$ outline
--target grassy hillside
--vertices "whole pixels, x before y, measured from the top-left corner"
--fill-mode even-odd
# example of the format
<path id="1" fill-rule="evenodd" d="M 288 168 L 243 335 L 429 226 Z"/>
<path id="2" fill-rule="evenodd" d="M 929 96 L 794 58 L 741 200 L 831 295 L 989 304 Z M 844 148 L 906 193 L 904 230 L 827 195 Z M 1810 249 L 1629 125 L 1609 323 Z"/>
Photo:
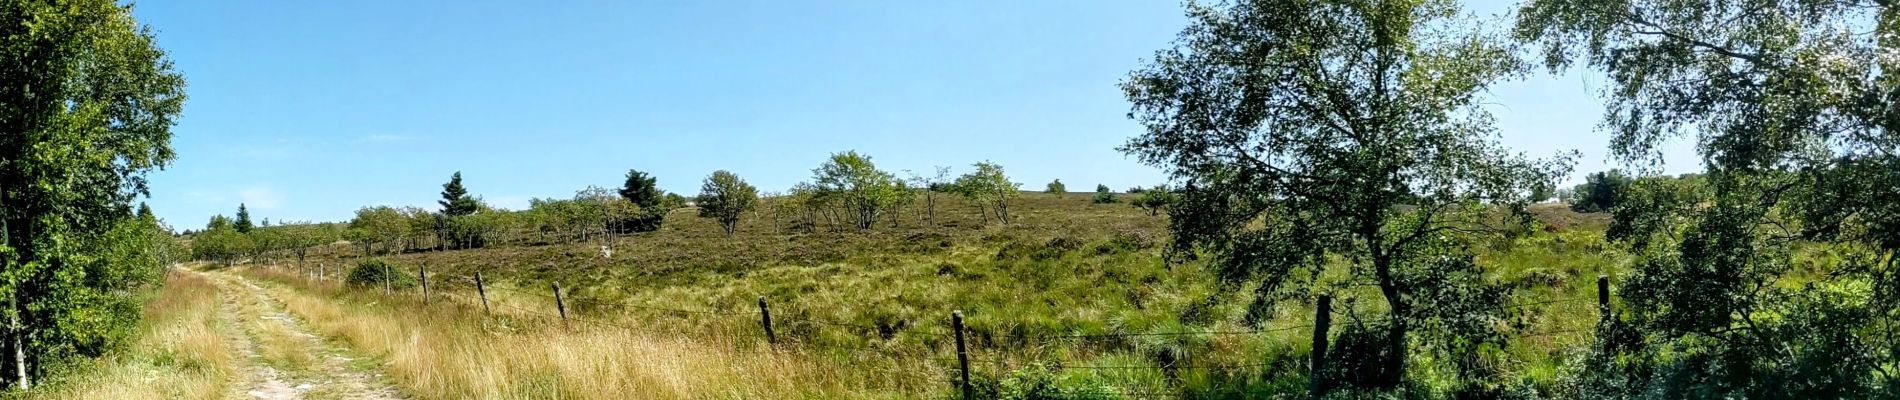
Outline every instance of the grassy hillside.
<path id="1" fill-rule="evenodd" d="M 1087 195 L 1027 194 L 1013 210 L 1020 218 L 1013 225 L 981 224 L 974 210 L 959 202 L 939 200 L 936 228 L 925 222 L 921 207 L 908 209 L 896 227 L 882 225 L 872 232 L 778 233 L 767 216 L 754 216 L 729 239 L 713 223 L 676 209 L 659 232 L 584 243 L 411 253 L 383 257 L 408 272 L 426 264 L 434 291 L 466 305 L 475 293 L 471 276 L 481 270 L 497 309 L 555 313 L 549 285 L 563 286 L 571 315 L 588 320 L 581 328 L 675 333 L 703 345 L 751 348 L 764 344 L 756 303 L 762 297 L 769 301 L 781 352 L 841 370 L 828 378 L 860 385 L 834 385 L 823 394 L 930 396 L 950 392 L 956 371 L 950 316 L 956 309 L 964 313 L 975 377 L 983 390 L 1017 393 L 1053 387 L 1071 394 L 1134 398 L 1155 393 L 1222 396 L 1278 394 L 1293 397 L 1303 389 L 1313 313 L 1311 301 L 1278 303 L 1259 327 L 1242 323 L 1249 297 L 1245 290 L 1225 292 L 1200 263 L 1163 260 L 1167 219 L 1124 204 L 1091 204 Z M 1515 286 L 1522 322 L 1510 348 L 1495 350 L 1508 365 L 1494 365 L 1505 375 L 1531 381 L 1543 391 L 1562 390 L 1558 370 L 1588 341 L 1595 318 L 1594 276 L 1614 273 L 1622 259 L 1601 241 L 1602 216 L 1573 214 L 1556 206 L 1535 209 L 1547 228 L 1523 237 L 1490 244 L 1480 252 L 1493 280 Z M 1379 319 L 1381 300 L 1371 288 L 1338 281 L 1334 334 L 1355 319 Z M 358 262 L 356 250 L 345 245 L 320 251 L 308 261 L 333 266 Z M 1448 385 L 1449 371 L 1417 370 L 1427 385 Z M 601 245 L 612 246 L 613 258 L 602 258 Z"/>

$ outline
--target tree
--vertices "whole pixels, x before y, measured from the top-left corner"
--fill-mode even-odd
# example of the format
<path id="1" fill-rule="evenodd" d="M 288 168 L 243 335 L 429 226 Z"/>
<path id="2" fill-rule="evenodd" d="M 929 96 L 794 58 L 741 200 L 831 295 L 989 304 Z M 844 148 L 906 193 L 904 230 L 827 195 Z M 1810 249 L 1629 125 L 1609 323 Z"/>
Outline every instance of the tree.
<path id="1" fill-rule="evenodd" d="M 1276 298 L 1326 289 L 1330 283 L 1318 273 L 1333 259 L 1352 264 L 1344 276 L 1378 286 L 1390 316 L 1385 321 L 1347 326 L 1347 331 L 1383 331 L 1379 359 L 1354 372 L 1362 386 L 1393 388 L 1403 380 L 1413 327 L 1432 325 L 1440 346 L 1459 359 L 1479 356 L 1478 347 L 1503 338 L 1494 331 L 1508 321 L 1499 315 L 1506 288 L 1486 284 L 1462 233 L 1478 229 L 1494 204 L 1521 213 L 1528 184 L 1560 175 L 1567 160 L 1531 161 L 1496 146 L 1490 119 L 1476 99 L 1491 83 L 1521 70 L 1508 47 L 1466 25 L 1455 4 L 1449 1 L 1375 2 L 1248 0 L 1217 8 L 1189 4 L 1190 23 L 1174 44 L 1122 82 L 1133 117 L 1147 129 L 1121 149 L 1165 170 L 1190 185 L 1170 211 L 1174 255 L 1212 255 L 1215 271 L 1232 286 L 1251 285 L 1256 296 L 1248 314 L 1250 322 L 1264 318 Z"/>
<path id="2" fill-rule="evenodd" d="M 911 186 L 922 190 L 926 212 L 926 220 L 934 226 L 936 222 L 934 218 L 935 195 L 945 191 L 946 186 L 951 183 L 949 176 L 951 168 L 943 166 L 935 166 L 933 175 L 925 176 L 907 172 Z"/>
<path id="3" fill-rule="evenodd" d="M 1095 204 L 1109 204 L 1117 202 L 1115 196 L 1107 186 L 1099 183 L 1091 200 Z"/>
<path id="4" fill-rule="evenodd" d="M 1149 210 L 1152 216 L 1157 216 L 1159 211 L 1176 201 L 1176 195 L 1164 185 L 1158 185 L 1153 188 L 1140 191 L 1141 195 L 1131 202 L 1131 205 Z"/>
<path id="5" fill-rule="evenodd" d="M 481 210 L 482 206 L 479 200 L 470 195 L 462 183 L 462 177 L 459 171 L 454 173 L 449 181 L 442 186 L 441 198 L 438 202 L 442 209 L 441 213 L 433 218 L 432 227 L 426 228 L 436 233 L 438 249 L 456 249 L 479 248 L 485 245 L 484 238 L 477 230 L 473 229 L 463 220 Z"/>
<path id="6" fill-rule="evenodd" d="M 1894 202 L 1900 182 L 1900 79 L 1894 51 L 1900 40 L 1900 5 L 1885 1 L 1673 1 L 1581 2 L 1532 0 L 1521 7 L 1516 36 L 1541 47 L 1547 67 L 1560 70 L 1579 62 L 1604 72 L 1610 81 L 1602 127 L 1612 133 L 1611 153 L 1626 164 L 1655 165 L 1662 142 L 1694 134 L 1704 171 L 1694 192 L 1639 180 L 1626 206 L 1617 206 L 1616 238 L 1642 251 L 1618 294 L 1627 306 L 1602 335 L 1587 364 L 1589 396 L 1611 397 L 1857 398 L 1894 396 L 1900 383 L 1891 371 L 1900 351 L 1900 278 L 1900 202 Z M 1797 252 L 1817 247 L 1840 251 L 1825 272 L 1796 268 Z"/>
<path id="7" fill-rule="evenodd" d="M 877 169 L 868 156 L 863 156 L 853 150 L 834 154 L 818 168 L 813 170 L 813 181 L 820 192 L 838 200 L 847 211 L 855 227 L 860 230 L 871 229 L 880 214 L 890 212 L 895 205 L 902 203 L 909 192 L 898 179 L 889 173 Z"/>
<path id="8" fill-rule="evenodd" d="M 320 224 L 307 222 L 297 223 L 281 223 L 277 226 L 269 229 L 280 232 L 283 247 L 291 251 L 297 258 L 299 268 L 303 267 L 309 250 L 314 247 L 332 243 L 339 239 L 341 235 L 333 224 L 326 223 Z"/>
<path id="9" fill-rule="evenodd" d="M 660 209 L 661 210 L 669 211 L 675 209 L 687 207 L 690 204 L 688 198 L 677 193 L 668 192 L 665 196 Z"/>
<path id="10" fill-rule="evenodd" d="M 236 215 L 236 219 L 234 223 L 234 227 L 238 233 L 250 233 L 253 228 L 255 227 L 251 219 L 245 204 L 241 203 Z"/>
<path id="11" fill-rule="evenodd" d="M 621 197 L 643 209 L 651 209 L 658 208 L 663 202 L 663 193 L 656 187 L 657 179 L 643 172 L 630 169 L 627 173 L 623 187 L 617 192 Z"/>
<path id="12" fill-rule="evenodd" d="M 705 179 L 700 193 L 696 199 L 699 209 L 699 216 L 718 220 L 728 237 L 732 236 L 743 213 L 753 210 L 758 202 L 757 189 L 730 172 L 718 170 Z"/>
<path id="13" fill-rule="evenodd" d="M 406 235 L 409 229 L 407 219 L 400 210 L 387 206 L 361 207 L 348 225 L 351 230 L 359 232 L 360 238 L 368 240 L 361 243 L 365 246 L 365 253 L 370 252 L 372 241 L 383 243 L 385 248 L 385 252 L 396 252 L 397 243 Z"/>
<path id="14" fill-rule="evenodd" d="M 1597 172 L 1586 176 L 1586 182 L 1575 187 L 1571 192 L 1576 198 L 1568 200 L 1573 211 L 1586 213 L 1601 212 L 1607 212 L 1616 208 L 1623 193 L 1633 180 L 1619 170 L 1612 169 L 1604 172 Z"/>
<path id="15" fill-rule="evenodd" d="M 206 230 L 211 230 L 231 228 L 234 229 L 234 225 L 231 220 L 231 219 L 222 215 L 213 215 L 210 219 L 206 226 Z"/>
<path id="16" fill-rule="evenodd" d="M 640 212 L 637 215 L 613 222 L 614 232 L 648 232 L 660 229 L 668 211 L 681 206 L 684 202 L 678 194 L 665 193 L 657 188 L 657 179 L 641 171 L 629 170 L 622 188 L 617 192 L 621 197 L 637 207 Z"/>
<path id="17" fill-rule="evenodd" d="M 183 105 L 185 82 L 147 28 L 139 24 L 127 7 L 110 0 L 0 2 L 0 54 L 0 145 L 0 295 L 7 299 L 3 313 L 8 360 L 3 381 L 24 390 L 35 376 L 67 361 L 97 356 L 124 344 L 136 325 L 140 292 L 133 289 L 156 280 L 157 273 L 120 274 L 126 271 L 154 271 L 161 267 L 149 258 L 115 259 L 132 253 L 110 251 L 144 244 L 113 232 L 132 217 L 132 200 L 149 194 L 146 173 L 174 160 L 170 131 Z"/>
<path id="18" fill-rule="evenodd" d="M 1066 186 L 1058 179 L 1056 179 L 1046 185 L 1046 193 L 1055 194 L 1059 196 L 1065 194 L 1066 194 Z"/>
<path id="19" fill-rule="evenodd" d="M 615 191 L 603 187 L 592 186 L 576 192 L 573 198 L 576 214 L 571 215 L 571 221 L 582 228 L 584 241 L 588 236 L 587 230 L 617 233 L 633 230 L 622 227 L 626 225 L 647 222 L 642 217 L 649 216 L 663 216 L 664 214 L 645 213 L 638 205 L 618 195 Z"/>
<path id="20" fill-rule="evenodd" d="M 975 170 L 958 178 L 954 185 L 956 191 L 977 206 L 987 224 L 990 212 L 984 210 L 994 210 L 994 214 L 1005 224 L 1010 223 L 1011 219 L 1008 209 L 1009 202 L 1018 196 L 1019 184 L 1010 181 L 1000 165 L 986 161 L 974 164 Z"/>
<path id="21" fill-rule="evenodd" d="M 237 232 L 232 226 L 220 226 L 197 233 L 190 244 L 193 259 L 217 262 L 228 266 L 234 263 L 243 255 L 249 253 L 252 246 L 248 235 Z"/>
<path id="22" fill-rule="evenodd" d="M 1533 203 L 1540 203 L 1548 201 L 1559 194 L 1558 190 L 1553 183 L 1545 182 L 1541 182 L 1531 187 L 1529 197 Z"/>
<path id="23" fill-rule="evenodd" d="M 442 199 L 437 202 L 442 208 L 442 214 L 451 217 L 458 217 L 473 214 L 479 210 L 479 202 L 464 188 L 460 171 L 454 173 L 449 181 L 443 185 L 441 195 Z"/>

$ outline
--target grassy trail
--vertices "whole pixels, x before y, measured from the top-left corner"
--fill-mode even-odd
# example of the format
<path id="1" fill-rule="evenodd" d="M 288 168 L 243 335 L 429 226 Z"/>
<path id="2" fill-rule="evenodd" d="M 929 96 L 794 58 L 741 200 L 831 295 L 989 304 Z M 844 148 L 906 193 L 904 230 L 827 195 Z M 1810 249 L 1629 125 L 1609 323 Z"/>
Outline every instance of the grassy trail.
<path id="1" fill-rule="evenodd" d="M 226 398 L 279 400 L 285 399 L 399 399 L 395 391 L 380 383 L 366 369 L 373 368 L 356 362 L 347 350 L 327 345 L 320 337 L 312 333 L 263 288 L 240 275 L 225 271 L 203 272 L 224 295 L 218 313 L 227 326 L 236 326 L 241 335 L 232 335 L 230 346 L 249 363 L 243 369 L 243 385 L 232 385 Z"/>

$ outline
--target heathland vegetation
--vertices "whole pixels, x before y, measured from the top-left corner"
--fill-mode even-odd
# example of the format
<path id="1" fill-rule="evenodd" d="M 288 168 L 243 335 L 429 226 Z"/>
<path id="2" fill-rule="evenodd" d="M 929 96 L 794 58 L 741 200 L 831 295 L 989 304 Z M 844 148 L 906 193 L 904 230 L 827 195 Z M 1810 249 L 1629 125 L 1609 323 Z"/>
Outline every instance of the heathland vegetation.
<path id="1" fill-rule="evenodd" d="M 443 398 L 1362 398 L 1900 398 L 1900 151 L 1899 6 L 1883 2 L 1526 1 L 1501 32 L 1447 0 L 1370 2 L 1255 0 L 1188 5 L 1189 27 L 1120 83 L 1142 131 L 1118 150 L 1169 174 L 1168 184 L 1072 197 L 1059 179 L 1029 194 L 994 161 L 899 176 L 856 150 L 830 154 L 800 184 L 766 192 L 727 170 L 711 172 L 693 196 L 660 191 L 657 177 L 631 169 L 619 188 L 589 187 L 518 210 L 493 208 L 452 172 L 436 208 L 364 206 L 348 222 L 269 222 L 244 207 L 176 237 L 135 199 L 145 191 L 144 173 L 171 160 L 170 127 L 183 99 L 183 80 L 123 5 L 95 0 L 2 2 L 0 32 L 0 245 L 4 382 L 19 389 L 52 378 L 29 397 L 228 397 L 238 380 L 351 376 L 333 395 Z M 1633 169 L 1593 173 L 1575 188 L 1557 190 L 1576 154 L 1532 158 L 1499 145 L 1485 95 L 1492 85 L 1537 71 L 1589 67 L 1607 77 L 1605 128 L 1613 155 Z M 1679 136 L 1695 137 L 1703 171 L 1671 178 L 1652 172 L 1659 144 Z M 165 269 L 189 254 L 196 267 Z"/>

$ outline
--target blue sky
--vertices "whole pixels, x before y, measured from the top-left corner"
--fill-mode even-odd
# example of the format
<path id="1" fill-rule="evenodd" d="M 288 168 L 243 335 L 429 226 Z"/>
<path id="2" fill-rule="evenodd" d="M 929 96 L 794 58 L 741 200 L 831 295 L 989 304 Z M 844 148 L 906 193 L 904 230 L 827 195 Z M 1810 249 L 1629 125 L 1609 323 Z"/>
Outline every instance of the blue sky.
<path id="1" fill-rule="evenodd" d="M 1129 108 L 1116 86 L 1122 77 L 1171 41 L 1186 21 L 1173 1 L 900 2 L 886 1 L 689 1 L 461 2 L 385 1 L 266 2 L 234 1 L 140 2 L 134 14 L 151 27 L 189 81 L 187 104 L 173 141 L 180 159 L 154 176 L 151 203 L 158 214 L 180 228 L 199 228 L 211 214 L 232 213 L 240 202 L 249 204 L 254 217 L 282 220 L 345 220 L 361 205 L 433 206 L 442 182 L 460 170 L 470 191 L 501 207 L 522 208 L 530 197 L 566 197 L 589 185 L 616 187 L 629 167 L 655 174 L 663 189 L 691 195 L 710 171 L 728 169 L 765 190 L 782 190 L 803 179 L 830 153 L 850 149 L 869 154 L 883 169 L 927 171 L 938 164 L 962 170 L 983 159 L 1003 164 L 1015 180 L 1034 190 L 1055 177 L 1080 190 L 1103 182 L 1117 189 L 1163 182 L 1163 174 L 1113 150 L 1142 129 L 1124 116 Z M 1576 174 L 1607 168 L 1607 136 L 1597 131 L 1602 79 L 1576 73 L 1538 76 L 1500 85 L 1491 96 L 1505 144 L 1537 157 L 1575 148 L 1584 154 Z M 1690 145 L 1678 143 L 1667 154 L 1667 172 L 1695 169 Z M 1470 8 L 1485 15 L 1504 11 L 1508 2 L 1479 2 Z"/>

